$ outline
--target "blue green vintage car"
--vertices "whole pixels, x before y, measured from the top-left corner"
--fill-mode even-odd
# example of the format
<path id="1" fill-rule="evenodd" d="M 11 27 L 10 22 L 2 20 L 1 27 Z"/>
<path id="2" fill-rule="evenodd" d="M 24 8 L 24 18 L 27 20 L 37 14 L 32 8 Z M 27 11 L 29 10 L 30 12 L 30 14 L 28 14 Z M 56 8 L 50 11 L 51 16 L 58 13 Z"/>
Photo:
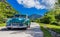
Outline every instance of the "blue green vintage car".
<path id="1" fill-rule="evenodd" d="M 6 23 L 6 25 L 7 29 L 18 28 L 26 28 L 27 30 L 28 26 L 29 28 L 31 23 L 30 20 L 27 15 L 23 15 L 17 14 L 15 15 L 11 18 L 8 19 Z"/>

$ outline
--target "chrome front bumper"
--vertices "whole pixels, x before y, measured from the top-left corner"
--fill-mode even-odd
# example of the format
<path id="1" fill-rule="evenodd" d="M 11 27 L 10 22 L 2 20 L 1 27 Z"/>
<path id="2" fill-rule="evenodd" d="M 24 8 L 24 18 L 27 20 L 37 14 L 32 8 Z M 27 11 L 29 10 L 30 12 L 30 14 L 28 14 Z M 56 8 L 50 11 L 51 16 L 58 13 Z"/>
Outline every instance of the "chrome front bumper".
<path id="1" fill-rule="evenodd" d="M 20 24 L 15 23 L 14 22 L 15 26 L 12 24 L 9 26 L 5 26 L 8 28 L 26 28 L 28 26 L 23 24 L 22 25 L 21 27 Z"/>
<path id="2" fill-rule="evenodd" d="M 8 28 L 27 28 L 27 26 L 5 26 Z"/>

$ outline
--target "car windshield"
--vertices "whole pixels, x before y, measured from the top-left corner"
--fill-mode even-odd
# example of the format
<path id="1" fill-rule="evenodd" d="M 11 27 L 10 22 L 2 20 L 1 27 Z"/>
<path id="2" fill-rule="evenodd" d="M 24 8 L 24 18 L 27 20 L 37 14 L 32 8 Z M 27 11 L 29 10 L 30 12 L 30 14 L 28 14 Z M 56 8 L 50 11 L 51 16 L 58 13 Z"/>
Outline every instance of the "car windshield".
<path id="1" fill-rule="evenodd" d="M 26 18 L 26 15 L 15 15 L 14 17 L 22 18 Z"/>

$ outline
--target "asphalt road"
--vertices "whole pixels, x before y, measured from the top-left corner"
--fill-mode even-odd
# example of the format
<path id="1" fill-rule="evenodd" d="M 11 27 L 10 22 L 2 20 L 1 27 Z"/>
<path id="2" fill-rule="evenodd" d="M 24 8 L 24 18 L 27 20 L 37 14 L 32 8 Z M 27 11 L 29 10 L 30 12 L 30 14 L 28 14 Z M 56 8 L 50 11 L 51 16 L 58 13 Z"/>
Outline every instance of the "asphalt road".
<path id="1" fill-rule="evenodd" d="M 43 33 L 40 29 L 40 28 L 39 24 L 35 23 L 31 23 L 31 28 L 27 29 L 27 30 L 15 29 L 11 30 L 7 30 L 5 27 L 1 28 L 0 29 L 0 37 L 43 37 Z"/>

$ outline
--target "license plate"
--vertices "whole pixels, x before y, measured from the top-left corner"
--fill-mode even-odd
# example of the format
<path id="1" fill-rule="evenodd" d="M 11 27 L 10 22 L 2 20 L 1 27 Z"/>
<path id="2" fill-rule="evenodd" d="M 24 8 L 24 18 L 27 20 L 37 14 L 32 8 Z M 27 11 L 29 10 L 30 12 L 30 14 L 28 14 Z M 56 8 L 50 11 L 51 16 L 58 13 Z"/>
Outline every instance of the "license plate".
<path id="1" fill-rule="evenodd" d="M 17 23 L 13 23 L 12 26 L 18 26 L 20 24 Z"/>
<path id="2" fill-rule="evenodd" d="M 19 24 L 19 26 L 23 26 L 23 24 Z"/>

